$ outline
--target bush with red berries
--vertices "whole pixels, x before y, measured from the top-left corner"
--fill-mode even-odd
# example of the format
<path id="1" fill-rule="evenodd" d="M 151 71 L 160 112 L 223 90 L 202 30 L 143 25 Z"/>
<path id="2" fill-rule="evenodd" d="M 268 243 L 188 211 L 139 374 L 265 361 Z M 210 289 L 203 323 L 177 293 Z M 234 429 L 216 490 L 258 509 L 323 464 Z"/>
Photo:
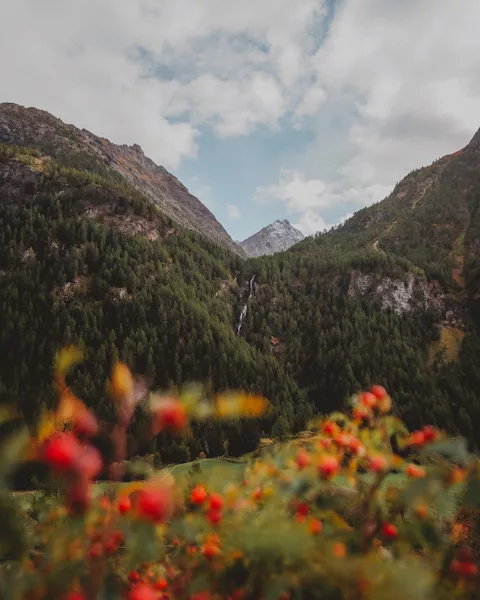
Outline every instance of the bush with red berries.
<path id="1" fill-rule="evenodd" d="M 380 385 L 353 398 L 349 414 L 335 413 L 311 423 L 309 436 L 270 445 L 246 467 L 242 479 L 229 481 L 204 478 L 201 468 L 182 484 L 176 484 L 171 475 L 161 472 L 152 479 L 119 488 L 115 497 L 95 494 L 95 478 L 107 467 L 112 479 L 121 477 L 119 470 L 125 451 L 125 434 L 136 404 L 131 374 L 124 364 L 115 366 L 108 388 L 117 405 L 117 421 L 111 432 L 116 448 L 115 462 L 108 466 L 90 442 L 101 426 L 65 383 L 66 372 L 80 356 L 69 348 L 57 357 L 57 383 L 61 397 L 57 412 L 44 416 L 34 437 L 20 433 L 5 447 L 5 465 L 33 456 L 47 463 L 58 482 L 60 492 L 40 499 L 33 514 L 21 510 L 19 500 L 4 491 L 1 506 L 0 551 L 15 531 L 25 539 L 15 556 L 6 557 L 0 573 L 0 596 L 14 600 L 106 600 L 124 598 L 130 600 L 273 600 L 277 599 L 374 600 L 478 598 L 478 566 L 474 549 L 468 543 L 472 530 L 480 525 L 476 512 L 480 503 L 480 466 L 461 440 L 452 440 L 432 426 L 410 433 L 392 412 L 392 400 Z M 269 408 L 263 399 L 238 393 L 209 399 L 191 390 L 178 397 L 151 395 L 149 402 L 153 435 L 166 428 L 187 435 L 190 421 L 203 418 L 246 418 L 259 415 Z M 473 517 L 467 528 L 459 517 L 462 511 Z"/>

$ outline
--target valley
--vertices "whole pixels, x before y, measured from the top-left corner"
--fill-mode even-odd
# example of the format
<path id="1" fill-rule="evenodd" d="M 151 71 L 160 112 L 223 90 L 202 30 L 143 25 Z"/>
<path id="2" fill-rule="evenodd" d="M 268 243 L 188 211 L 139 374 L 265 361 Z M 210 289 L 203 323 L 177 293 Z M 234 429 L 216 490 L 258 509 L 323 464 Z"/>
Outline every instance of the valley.
<path id="1" fill-rule="evenodd" d="M 0 394 L 15 398 L 26 419 L 34 423 L 41 409 L 55 404 L 51 364 L 57 349 L 68 344 L 84 344 L 86 361 L 72 373 L 72 388 L 107 423 L 111 418 L 113 408 L 104 388 L 113 361 L 124 360 L 143 382 L 144 388 L 168 389 L 198 380 L 212 390 L 242 389 L 263 394 L 272 401 L 272 411 L 261 419 L 228 423 L 209 422 L 194 426 L 193 437 L 185 440 L 163 433 L 151 442 L 143 435 L 148 419 L 140 403 L 129 433 L 129 455 L 158 453 L 163 464 L 187 462 L 203 452 L 207 457 L 238 456 L 255 450 L 261 438 L 301 432 L 312 415 L 344 408 L 350 395 L 377 382 L 393 390 L 396 411 L 412 429 L 430 422 L 453 433 L 465 435 L 473 446 L 480 443 L 474 423 L 480 418 L 480 340 L 478 335 L 480 286 L 479 133 L 463 151 L 408 174 L 385 200 L 360 211 L 338 228 L 300 241 L 284 251 L 248 258 L 207 211 L 175 178 L 149 160 L 138 148 L 117 146 L 59 121 L 50 114 L 9 104 L 0 106 L 0 317 Z"/>

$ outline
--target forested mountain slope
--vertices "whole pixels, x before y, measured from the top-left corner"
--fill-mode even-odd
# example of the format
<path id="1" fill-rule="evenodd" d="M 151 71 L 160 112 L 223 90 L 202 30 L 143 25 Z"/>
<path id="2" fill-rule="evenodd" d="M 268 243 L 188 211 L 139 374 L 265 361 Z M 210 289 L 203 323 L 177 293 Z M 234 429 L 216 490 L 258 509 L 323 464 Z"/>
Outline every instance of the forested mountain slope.
<path id="1" fill-rule="evenodd" d="M 262 423 L 235 424 L 225 429 L 212 422 L 208 431 L 199 432 L 191 452 L 224 453 L 223 441 L 229 437 L 232 451 L 239 453 L 254 448 L 263 431 L 269 433 L 279 414 L 284 413 L 300 427 L 310 411 L 302 402 L 303 394 L 274 357 L 263 353 L 235 334 L 237 285 L 234 278 L 241 265 L 239 257 L 199 234 L 176 225 L 133 187 L 91 160 L 86 171 L 81 156 L 78 169 L 62 166 L 54 159 L 45 157 L 38 150 L 8 145 L 0 146 L 0 357 L 0 394 L 17 398 L 26 417 L 33 418 L 42 405 L 51 405 L 55 396 L 52 386 L 52 360 L 57 349 L 64 344 L 84 342 L 87 362 L 75 371 L 74 388 L 107 421 L 112 409 L 105 393 L 105 384 L 113 361 L 120 357 L 137 373 L 146 375 L 148 384 L 162 388 L 191 381 L 207 381 L 214 390 L 239 387 L 264 393 L 276 406 L 271 416 Z M 189 453 L 174 448 L 172 458 L 187 458 Z M 161 440 L 167 459 L 171 441 Z"/>
<path id="2" fill-rule="evenodd" d="M 178 223 L 202 233 L 219 244 L 241 255 L 243 251 L 233 241 L 211 212 L 175 177 L 164 168 L 155 164 L 150 158 L 146 157 L 138 143 L 131 146 L 115 144 L 88 131 L 65 123 L 45 111 L 9 103 L 0 103 L 0 142 L 39 148 L 44 155 L 51 155 L 63 166 L 82 167 L 89 170 L 92 160 L 124 179 L 161 208 L 163 212 Z"/>
<path id="3" fill-rule="evenodd" d="M 341 227 L 326 234 L 306 239 L 284 254 L 256 259 L 246 264 L 244 278 L 257 273 L 258 287 L 242 331 L 250 343 L 265 352 L 270 348 L 320 411 L 335 409 L 351 393 L 376 381 L 395 391 L 398 409 L 412 428 L 428 420 L 480 442 L 480 436 L 475 427 L 480 418 L 480 344 L 478 335 L 480 286 L 480 137 L 478 133 L 464 150 L 408 175 L 384 201 L 360 211 Z"/>
<path id="4" fill-rule="evenodd" d="M 273 412 L 261 421 L 237 422 L 224 426 L 212 421 L 197 429 L 187 446 L 162 434 L 148 450 L 159 449 L 163 461 L 186 459 L 202 451 L 212 456 L 224 453 L 227 439 L 229 453 L 240 454 L 253 449 L 261 436 L 300 430 L 313 412 L 340 408 L 350 394 L 376 381 L 394 391 L 397 408 L 411 428 L 429 422 L 463 434 L 479 445 L 480 435 L 474 426 L 480 418 L 480 343 L 479 339 L 480 249 L 480 135 L 462 151 L 408 175 L 386 200 L 359 212 L 337 230 L 302 241 L 285 253 L 245 260 L 213 239 L 180 224 L 145 188 L 143 179 L 125 177 L 113 161 L 111 166 L 89 146 L 64 146 L 64 125 L 50 116 L 41 118 L 37 129 L 33 112 L 27 111 L 25 129 L 17 119 L 14 133 L 10 123 L 0 155 L 0 397 L 15 397 L 27 418 L 33 419 L 42 406 L 53 402 L 52 361 L 56 350 L 63 344 L 85 342 L 86 363 L 74 371 L 74 389 L 108 422 L 112 409 L 104 388 L 113 361 L 120 357 L 145 379 L 145 385 L 163 388 L 195 380 L 206 381 L 213 390 L 239 387 L 264 394 L 273 402 Z M 139 408 L 130 438 L 141 441 L 145 418 Z M 12 144 L 22 133 L 24 147 Z M 239 315 L 245 315 L 239 330 Z"/>

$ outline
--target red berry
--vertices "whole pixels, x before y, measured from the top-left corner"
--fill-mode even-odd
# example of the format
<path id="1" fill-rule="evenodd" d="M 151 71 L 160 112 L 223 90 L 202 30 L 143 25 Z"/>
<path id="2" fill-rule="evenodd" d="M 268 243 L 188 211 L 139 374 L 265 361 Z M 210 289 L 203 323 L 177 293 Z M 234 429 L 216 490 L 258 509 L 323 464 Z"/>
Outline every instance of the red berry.
<path id="1" fill-rule="evenodd" d="M 459 574 L 461 569 L 461 561 L 455 559 L 451 561 L 450 566 L 450 570 L 452 573 Z"/>
<path id="2" fill-rule="evenodd" d="M 203 486 L 197 486 L 192 490 L 190 498 L 192 503 L 194 504 L 201 505 L 206 499 L 208 494 Z"/>
<path id="3" fill-rule="evenodd" d="M 297 454 L 296 458 L 296 462 L 299 469 L 303 469 L 309 465 L 311 461 L 309 453 L 305 450 L 304 449 L 300 449 Z"/>
<path id="4" fill-rule="evenodd" d="M 138 572 L 136 571 L 131 571 L 128 576 L 129 581 L 132 582 L 137 582 L 140 580 L 140 576 Z"/>
<path id="5" fill-rule="evenodd" d="M 349 448 L 351 452 L 358 454 L 362 446 L 360 439 L 352 435 L 349 440 L 348 445 Z"/>
<path id="6" fill-rule="evenodd" d="M 327 435 L 333 435 L 337 432 L 338 428 L 337 424 L 332 422 L 327 422 L 323 424 L 323 432 Z"/>
<path id="7" fill-rule="evenodd" d="M 409 464 L 406 471 L 408 476 L 414 478 L 422 478 L 426 476 L 426 472 L 425 468 L 421 467 L 412 463 L 413 464 Z"/>
<path id="8" fill-rule="evenodd" d="M 435 440 L 437 436 L 437 432 L 434 427 L 428 425 L 424 427 L 423 432 L 425 437 L 425 441 L 430 442 Z"/>
<path id="9" fill-rule="evenodd" d="M 141 516 L 156 522 L 161 522 L 167 520 L 171 514 L 173 506 L 171 492 L 165 488 L 161 487 L 151 487 L 141 490 L 138 499 L 138 511 Z"/>
<path id="10" fill-rule="evenodd" d="M 382 400 L 383 399 L 388 395 L 386 390 L 383 386 L 377 385 L 373 385 L 371 388 L 371 392 L 378 400 Z"/>
<path id="11" fill-rule="evenodd" d="M 218 510 L 222 508 L 224 504 L 224 501 L 220 494 L 214 493 L 215 494 L 211 494 L 209 501 L 209 506 L 211 510 Z"/>
<path id="12" fill-rule="evenodd" d="M 428 513 L 428 509 L 426 505 L 422 504 L 415 509 L 415 512 L 417 516 L 420 520 L 423 520 L 427 514 Z"/>
<path id="13" fill-rule="evenodd" d="M 101 542 L 96 541 L 98 542 L 93 543 L 89 550 L 88 554 L 91 559 L 98 559 L 103 553 L 103 547 L 101 543 Z"/>
<path id="14" fill-rule="evenodd" d="M 297 514 L 303 516 L 307 516 L 309 512 L 309 508 L 308 504 L 304 503 L 300 503 L 297 507 Z"/>
<path id="15" fill-rule="evenodd" d="M 222 517 L 222 513 L 220 509 L 210 509 L 207 513 L 207 517 L 208 519 L 212 525 L 216 525 L 221 521 Z"/>
<path id="16" fill-rule="evenodd" d="M 359 404 L 353 408 L 353 416 L 355 419 L 362 420 L 368 418 L 371 413 L 370 409 L 362 404 Z"/>
<path id="17" fill-rule="evenodd" d="M 459 573 L 465 577 L 476 577 L 478 573 L 478 568 L 476 564 L 473 562 L 469 561 L 467 562 L 463 562 L 461 563 Z"/>
<path id="18" fill-rule="evenodd" d="M 350 434 L 344 433 L 338 433 L 334 438 L 334 443 L 341 447 L 347 447 L 350 445 L 352 437 L 354 437 Z"/>
<path id="19" fill-rule="evenodd" d="M 80 436 L 91 437 L 95 436 L 98 432 L 98 425 L 97 421 L 95 417 L 91 412 L 87 410 L 83 410 L 80 414 L 75 417 L 73 429 L 75 435 Z"/>
<path id="20" fill-rule="evenodd" d="M 426 441 L 426 437 L 424 432 L 422 431 L 416 431 L 411 434 L 410 439 L 410 445 L 418 446 L 422 446 L 424 445 Z"/>
<path id="21" fill-rule="evenodd" d="M 156 413 L 156 418 L 159 426 L 159 430 L 165 429 L 169 429 L 173 431 L 179 431 L 185 428 L 187 424 L 187 416 L 185 408 L 178 400 L 172 398 L 166 400 L 161 404 Z"/>
<path id="22" fill-rule="evenodd" d="M 218 555 L 220 551 L 217 545 L 210 543 L 208 543 L 203 546 L 203 553 L 204 557 L 208 559 L 212 559 Z"/>
<path id="23" fill-rule="evenodd" d="M 262 497 L 263 493 L 261 488 L 259 487 L 257 487 L 254 491 L 252 495 L 254 500 L 260 500 Z"/>
<path id="24" fill-rule="evenodd" d="M 309 527 L 310 531 L 313 535 L 317 535 L 321 532 L 322 528 L 322 524 L 320 520 L 316 519 L 312 519 L 309 524 Z"/>
<path id="25" fill-rule="evenodd" d="M 134 585 L 130 591 L 128 598 L 130 600 L 157 600 L 157 591 L 149 583 L 141 582 Z"/>
<path id="26" fill-rule="evenodd" d="M 64 600 L 87 600 L 87 597 L 82 593 L 78 591 L 73 591 L 69 593 L 68 593 Z"/>
<path id="27" fill-rule="evenodd" d="M 166 579 L 164 578 L 159 578 L 156 582 L 155 586 L 157 590 L 163 591 L 163 590 L 167 589 L 168 585 L 168 583 Z"/>
<path id="28" fill-rule="evenodd" d="M 131 510 L 132 504 L 130 499 L 128 496 L 124 496 L 119 499 L 117 507 L 119 512 L 122 514 L 126 514 Z"/>
<path id="29" fill-rule="evenodd" d="M 70 432 L 55 435 L 47 441 L 43 451 L 43 460 L 47 463 L 54 469 L 58 471 L 64 471 L 72 469 L 82 452 L 81 447 L 76 437 Z"/>
<path id="30" fill-rule="evenodd" d="M 318 467 L 319 472 L 322 477 L 327 479 L 335 476 L 338 471 L 339 467 L 339 462 L 337 458 L 333 456 L 324 456 L 321 460 Z"/>
<path id="31" fill-rule="evenodd" d="M 379 456 L 370 457 L 370 469 L 374 472 L 378 472 L 383 471 L 385 470 L 387 466 L 387 462 L 384 456 L 379 455 Z"/>
<path id="32" fill-rule="evenodd" d="M 398 533 L 396 526 L 391 523 L 385 523 L 383 527 L 383 536 L 389 539 L 394 539 L 397 537 Z"/>
<path id="33" fill-rule="evenodd" d="M 91 480 L 98 476 L 102 470 L 103 464 L 102 458 L 100 453 L 94 446 L 86 446 L 83 452 L 77 461 L 75 466 L 78 471 L 83 474 L 86 478 Z"/>
<path id="34" fill-rule="evenodd" d="M 373 408 L 376 404 L 377 402 L 377 398 L 373 393 L 367 392 L 365 392 L 361 394 L 361 403 L 365 406 L 369 408 Z"/>
<path id="35" fill-rule="evenodd" d="M 115 554 L 118 548 L 118 544 L 115 538 L 110 538 L 105 544 L 105 550 L 107 554 Z"/>
<path id="36" fill-rule="evenodd" d="M 459 549 L 458 554 L 458 559 L 463 562 L 469 562 L 473 560 L 473 553 L 472 549 L 468 546 L 463 546 Z"/>

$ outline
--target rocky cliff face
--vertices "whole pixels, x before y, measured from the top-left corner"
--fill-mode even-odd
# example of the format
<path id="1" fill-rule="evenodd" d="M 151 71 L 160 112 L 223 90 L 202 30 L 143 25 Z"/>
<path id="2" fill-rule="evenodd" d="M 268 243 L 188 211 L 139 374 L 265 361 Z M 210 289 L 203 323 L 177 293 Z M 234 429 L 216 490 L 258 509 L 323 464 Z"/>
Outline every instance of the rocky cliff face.
<path id="1" fill-rule="evenodd" d="M 269 255 L 287 250 L 294 245 L 304 239 L 304 235 L 290 224 L 288 220 L 278 220 L 273 223 L 242 242 L 241 246 L 248 256 L 252 257 L 256 257 L 264 255 Z"/>
<path id="2" fill-rule="evenodd" d="M 132 146 L 114 144 L 87 131 L 64 123 L 47 112 L 33 108 L 26 108 L 12 103 L 2 103 L 0 107 L 0 143 L 10 143 L 22 145 L 35 145 L 43 152 L 54 156 L 66 152 L 84 152 L 94 157 L 108 167 L 122 175 L 126 180 L 158 205 L 164 213 L 182 225 L 202 233 L 217 243 L 239 254 L 244 254 L 210 211 L 173 175 L 161 166 L 157 165 L 144 154 L 140 146 L 136 144 Z"/>

